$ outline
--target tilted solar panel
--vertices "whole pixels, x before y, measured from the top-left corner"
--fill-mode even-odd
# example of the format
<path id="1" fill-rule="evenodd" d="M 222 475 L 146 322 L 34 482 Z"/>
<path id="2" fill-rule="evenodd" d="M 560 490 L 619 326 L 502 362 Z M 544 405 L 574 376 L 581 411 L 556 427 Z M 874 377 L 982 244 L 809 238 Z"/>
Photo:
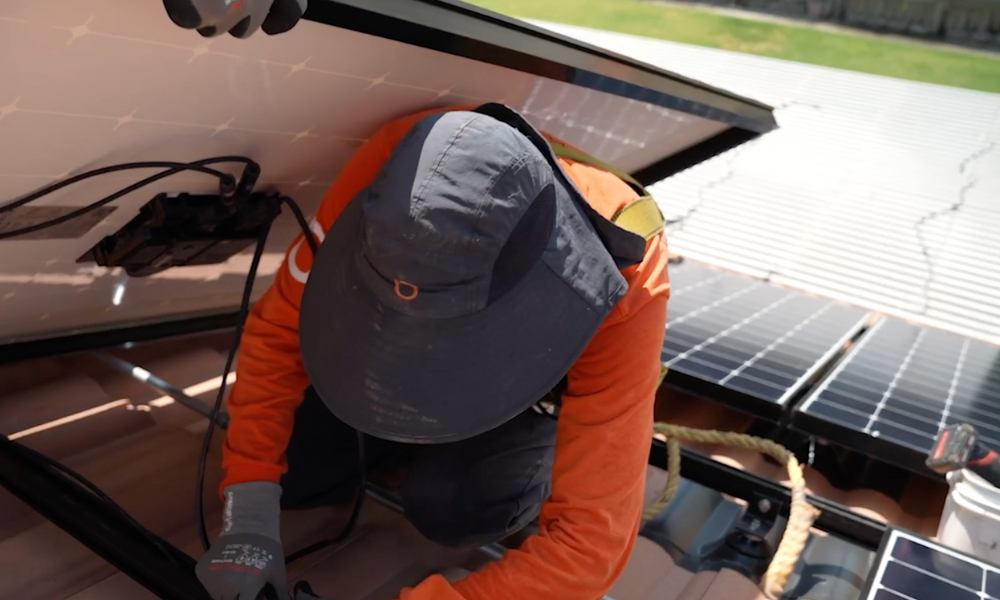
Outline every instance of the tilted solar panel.
<path id="1" fill-rule="evenodd" d="M 891 527 L 886 533 L 865 587 L 858 600 L 977 600 L 1000 599 L 1000 569 L 968 555 L 956 551 L 921 537 Z"/>
<path id="2" fill-rule="evenodd" d="M 661 358 L 669 370 L 667 381 L 705 392 L 711 397 L 763 416 L 779 415 L 786 404 L 833 354 L 859 331 L 869 314 L 864 310 L 835 303 L 799 292 L 770 285 L 765 282 L 686 261 L 670 268 L 672 290 L 668 308 L 668 322 Z"/>
<path id="3" fill-rule="evenodd" d="M 0 206 L 89 170 L 132 161 L 193 161 L 220 156 L 244 156 L 261 166 L 255 190 L 288 194 L 309 217 L 351 156 L 388 121 L 432 108 L 502 102 L 540 128 L 649 185 L 777 127 L 770 107 L 457 0 L 329 0 L 312 2 L 303 21 L 284 35 L 206 38 L 173 25 L 160 2 L 104 0 L 1 0 L 0 9 L 0 123 Z M 218 179 L 191 172 L 172 176 L 122 196 L 96 213 L 44 230 L 0 240 L 0 361 L 64 353 L 70 337 L 77 348 L 110 345 L 171 333 L 233 327 L 250 256 L 248 250 L 224 263 L 171 269 L 140 280 L 90 262 L 76 262 L 105 237 L 117 233 L 158 193 L 218 194 Z M 0 233 L 9 233 L 68 214 L 154 173 L 130 171 L 90 178 L 0 215 Z M 272 226 L 252 299 L 257 299 L 268 287 L 299 227 L 287 209 Z M 239 166 L 223 164 L 220 168 L 239 175 Z"/>
<path id="4" fill-rule="evenodd" d="M 889 318 L 883 318 L 868 331 L 833 373 L 801 405 L 795 419 L 796 427 L 878 457 L 919 470 L 939 433 L 946 425 L 968 423 L 975 427 L 985 445 L 1000 449 L 1000 348 L 983 342 Z"/>

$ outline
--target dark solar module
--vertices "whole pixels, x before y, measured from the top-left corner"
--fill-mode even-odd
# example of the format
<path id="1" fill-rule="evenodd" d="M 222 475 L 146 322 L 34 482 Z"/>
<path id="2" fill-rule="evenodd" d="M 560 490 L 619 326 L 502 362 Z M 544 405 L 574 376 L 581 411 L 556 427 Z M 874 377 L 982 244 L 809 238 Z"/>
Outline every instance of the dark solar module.
<path id="1" fill-rule="evenodd" d="M 1000 348 L 980 341 L 890 318 L 884 318 L 863 335 L 857 345 L 831 375 L 801 404 L 795 422 L 801 429 L 897 463 L 919 470 L 939 433 L 946 425 L 967 422 L 976 428 L 984 444 L 993 448 L 1000 448 Z"/>
<path id="2" fill-rule="evenodd" d="M 1000 569 L 971 556 L 956 551 L 921 537 L 890 527 L 877 557 L 867 583 L 859 600 L 999 600 Z"/>
<path id="3" fill-rule="evenodd" d="M 762 281 L 722 271 L 686 261 L 670 268 L 672 290 L 668 310 L 668 324 L 660 359 L 669 370 L 668 381 L 676 381 L 676 373 L 732 392 L 725 399 L 741 408 L 764 414 L 780 412 L 786 403 L 823 364 L 861 328 L 869 314 L 864 310 L 835 303 L 799 292 L 770 285 Z"/>

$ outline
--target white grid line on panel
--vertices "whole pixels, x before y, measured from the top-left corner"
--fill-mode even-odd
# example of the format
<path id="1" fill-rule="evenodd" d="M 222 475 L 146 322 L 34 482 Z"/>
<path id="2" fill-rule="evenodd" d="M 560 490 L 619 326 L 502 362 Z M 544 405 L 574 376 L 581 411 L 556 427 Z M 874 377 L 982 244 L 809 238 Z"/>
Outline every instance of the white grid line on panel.
<path id="1" fill-rule="evenodd" d="M 976 594 L 982 596 L 982 591 L 971 588 L 960 583 L 946 578 L 941 575 L 924 569 L 920 567 L 894 558 L 890 556 L 885 559 L 886 564 L 892 563 L 896 563 L 913 570 L 924 575 L 953 586 Z M 880 585 L 880 587 L 896 594 L 903 595 L 901 592 Z"/>
<path id="2" fill-rule="evenodd" d="M 694 354 L 723 337 L 769 312 L 796 296 L 790 292 L 783 297 L 723 331 L 709 338 L 667 362 L 665 366 L 669 367 L 678 361 Z"/>
<path id="3" fill-rule="evenodd" d="M 881 583 L 884 573 L 888 561 L 884 557 L 879 563 L 875 565 L 875 570 L 872 581 L 875 582 L 871 586 L 865 600 L 874 600 L 877 593 L 882 588 Z M 898 538 L 898 532 L 893 530 L 885 547 L 885 553 L 891 553 Z"/>
<path id="4" fill-rule="evenodd" d="M 729 301 L 737 298 L 763 286 L 761 281 L 733 293 L 717 300 L 698 309 L 680 317 L 676 320 L 668 324 L 668 329 L 670 325 L 676 325 L 686 321 L 696 316 L 700 315 Z"/>
<path id="5" fill-rule="evenodd" d="M 831 382 L 837 380 L 840 374 L 859 354 L 867 343 L 871 340 L 887 321 L 881 318 L 862 338 L 849 354 L 825 379 L 816 390 L 802 405 L 799 412 L 807 412 L 809 408 L 825 391 Z"/>
<path id="6" fill-rule="evenodd" d="M 951 382 L 938 427 L 939 432 L 943 430 L 946 425 L 946 420 L 950 415 L 950 411 L 958 385 L 970 342 L 967 338 L 963 343 Z"/>
<path id="7" fill-rule="evenodd" d="M 808 381 L 842 349 L 844 345 L 858 333 L 869 317 L 869 313 L 863 312 L 860 318 L 838 339 L 836 343 L 832 344 L 826 352 L 817 360 L 813 364 L 813 366 L 806 370 L 798 380 L 779 398 L 778 403 L 783 404 L 789 400 L 791 396 L 799 391 L 804 384 Z"/>
<path id="8" fill-rule="evenodd" d="M 899 597 L 903 600 L 917 600 L 901 592 L 895 591 L 877 584 L 878 585 L 873 586 L 871 596 L 870 594 L 869 599 L 874 599 L 876 593 L 881 590 L 889 591 L 895 596 Z"/>
<path id="9" fill-rule="evenodd" d="M 934 442 L 935 436 L 924 431 L 920 431 L 907 425 L 893 422 L 892 425 L 897 428 L 912 434 L 926 439 L 930 442 Z M 837 406 L 837 409 L 843 412 L 867 418 L 871 413 L 846 406 Z M 921 452 L 927 451 L 927 448 L 916 446 L 904 441 L 896 440 L 892 440 L 892 443 Z M 839 423 L 853 430 L 854 426 L 832 417 L 823 416 L 823 420 Z M 934 423 L 918 416 L 912 417 L 916 420 L 933 425 Z"/>
<path id="10" fill-rule="evenodd" d="M 722 385 L 741 373 L 747 368 L 751 367 L 766 354 L 774 349 L 789 338 L 800 331 L 811 322 L 832 308 L 833 304 L 828 304 L 805 319 L 793 328 L 764 348 L 737 368 L 730 372 L 720 383 Z"/>
<path id="11" fill-rule="evenodd" d="M 696 282 L 690 285 L 671 292 L 671 297 L 675 298 L 688 292 L 702 288 L 723 278 L 724 274 L 721 274 Z"/>
<path id="12" fill-rule="evenodd" d="M 921 573 L 959 588 L 976 594 L 983 600 L 990 598 L 986 592 L 988 573 L 997 573 L 996 567 L 990 565 L 974 557 L 960 555 L 949 548 L 931 540 L 919 538 L 893 529 L 881 561 L 877 564 L 874 572 L 873 583 L 865 600 L 874 600 L 878 591 L 885 590 L 908 600 L 913 600 L 910 596 L 882 584 L 885 570 L 888 564 L 895 562 Z M 935 553 L 943 555 L 977 566 L 982 569 L 981 589 L 976 590 L 911 564 L 896 559 L 890 555 L 899 539 L 905 539 L 929 548 Z"/>
<path id="13" fill-rule="evenodd" d="M 927 329 L 921 329 L 913 343 L 909 349 L 902 363 L 894 375 L 889 385 L 869 419 L 863 431 L 868 434 L 872 434 L 872 427 L 876 422 L 879 416 L 900 379 L 927 333 Z"/>

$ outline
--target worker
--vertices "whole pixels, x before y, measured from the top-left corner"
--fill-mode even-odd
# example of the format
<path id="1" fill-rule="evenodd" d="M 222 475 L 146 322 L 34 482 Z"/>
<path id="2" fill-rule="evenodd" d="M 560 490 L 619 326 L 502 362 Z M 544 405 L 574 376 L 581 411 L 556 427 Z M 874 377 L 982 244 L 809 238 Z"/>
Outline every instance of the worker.
<path id="1" fill-rule="evenodd" d="M 254 305 L 245 324 L 236 379 L 228 401 L 230 422 L 223 449 L 223 525 L 221 534 L 198 564 L 197 575 L 214 599 L 252 599 L 268 584 L 287 591 L 279 525 L 280 511 L 352 503 L 360 474 L 356 431 L 364 433 L 367 464 L 391 457 L 407 459 L 400 494 L 407 519 L 427 538 L 445 546 L 474 547 L 506 538 L 537 519 L 537 529 L 499 560 L 453 584 L 438 574 L 400 592 L 400 600 L 593 600 L 605 594 L 624 568 L 639 527 L 668 294 L 667 250 L 661 233 L 642 238 L 611 223 L 612 217 L 640 196 L 625 180 L 588 162 L 556 157 L 551 150 L 566 143 L 534 129 L 515 111 L 496 105 L 428 110 L 388 122 L 362 144 L 329 188 L 310 226 L 320 250 L 314 258 L 302 233 L 291 244 L 271 286 Z M 533 408 L 546 394 L 559 400 L 558 419 Z"/>
<path id="2" fill-rule="evenodd" d="M 638 206 L 639 194 L 627 177 L 533 128 L 519 114 L 498 104 L 425 111 L 388 122 L 359 147 L 325 195 L 309 228 L 320 250 L 314 257 L 302 233 L 292 242 L 271 286 L 255 304 L 245 324 L 236 381 L 228 401 L 230 422 L 223 449 L 223 530 L 196 567 L 199 580 L 216 600 L 253 600 L 268 586 L 288 597 L 279 523 L 281 511 L 352 504 L 361 477 L 360 448 L 368 467 L 385 460 L 402 461 L 407 468 L 399 490 L 406 517 L 427 538 L 444 546 L 473 547 L 507 538 L 537 520 L 536 529 L 499 560 L 453 583 L 438 574 L 400 592 L 400 600 L 593 600 L 605 594 L 622 571 L 638 533 L 669 288 L 663 234 L 637 235 L 612 223 L 625 208 Z M 303 0 L 163 0 L 174 22 L 208 36 L 250 37 L 259 27 L 270 35 L 291 29 L 305 10 Z M 559 404 L 557 420 L 534 408 L 544 396 Z"/>
<path id="3" fill-rule="evenodd" d="M 519 114 L 500 105 L 429 110 L 388 122 L 359 147 L 325 195 L 309 228 L 320 248 L 314 257 L 302 233 L 292 243 L 271 286 L 254 305 L 245 323 L 236 380 L 228 401 L 230 421 L 223 449 L 223 530 L 196 567 L 200 581 L 215 600 L 254 600 L 269 586 L 286 598 L 288 590 L 279 526 L 281 511 L 352 503 L 365 468 L 387 457 L 408 459 L 400 492 L 406 518 L 427 538 L 445 546 L 473 547 L 507 538 L 537 519 L 537 530 L 499 560 L 453 584 L 439 574 L 401 592 L 399 600 L 593 600 L 605 594 L 624 567 L 638 532 L 669 288 L 666 244 L 658 228 L 642 237 L 611 222 L 640 199 L 629 177 L 532 128 Z M 258 29 L 272 35 L 291 30 L 304 14 L 307 0 L 162 0 L 172 22 L 205 36 L 251 37 Z M 534 408 L 544 396 L 559 404 L 557 420 Z M 556 158 L 550 143 L 574 156 Z"/>

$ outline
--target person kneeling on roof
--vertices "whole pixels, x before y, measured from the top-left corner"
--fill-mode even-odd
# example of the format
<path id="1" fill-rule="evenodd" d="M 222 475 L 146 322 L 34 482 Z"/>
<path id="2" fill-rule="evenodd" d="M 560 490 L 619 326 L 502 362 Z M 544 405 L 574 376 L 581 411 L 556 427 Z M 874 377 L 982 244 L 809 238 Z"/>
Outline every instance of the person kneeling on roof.
<path id="1" fill-rule="evenodd" d="M 495 104 L 474 109 L 457 107 L 423 112 L 387 123 L 358 149 L 326 194 L 311 225 L 320 250 L 314 258 L 300 233 L 270 288 L 254 306 L 246 323 L 235 383 L 228 401 L 230 423 L 223 451 L 223 530 L 196 570 L 212 598 L 252 600 L 268 584 L 287 591 L 279 524 L 279 511 L 352 504 L 359 476 L 357 431 L 362 432 L 368 465 L 388 456 L 403 457 L 407 466 L 399 491 L 406 517 L 427 539 L 446 546 L 475 547 L 507 538 L 537 518 L 537 530 L 498 560 L 452 584 L 438 574 L 400 592 L 401 600 L 593 600 L 606 593 L 624 568 L 639 528 L 669 287 L 661 217 L 647 198 L 657 219 L 627 226 L 615 220 L 640 201 L 639 184 L 536 130 L 511 109 Z M 231 556 L 248 546 L 259 555 L 253 568 L 236 565 Z M 544 396 L 559 400 L 558 419 L 532 409 Z"/>

